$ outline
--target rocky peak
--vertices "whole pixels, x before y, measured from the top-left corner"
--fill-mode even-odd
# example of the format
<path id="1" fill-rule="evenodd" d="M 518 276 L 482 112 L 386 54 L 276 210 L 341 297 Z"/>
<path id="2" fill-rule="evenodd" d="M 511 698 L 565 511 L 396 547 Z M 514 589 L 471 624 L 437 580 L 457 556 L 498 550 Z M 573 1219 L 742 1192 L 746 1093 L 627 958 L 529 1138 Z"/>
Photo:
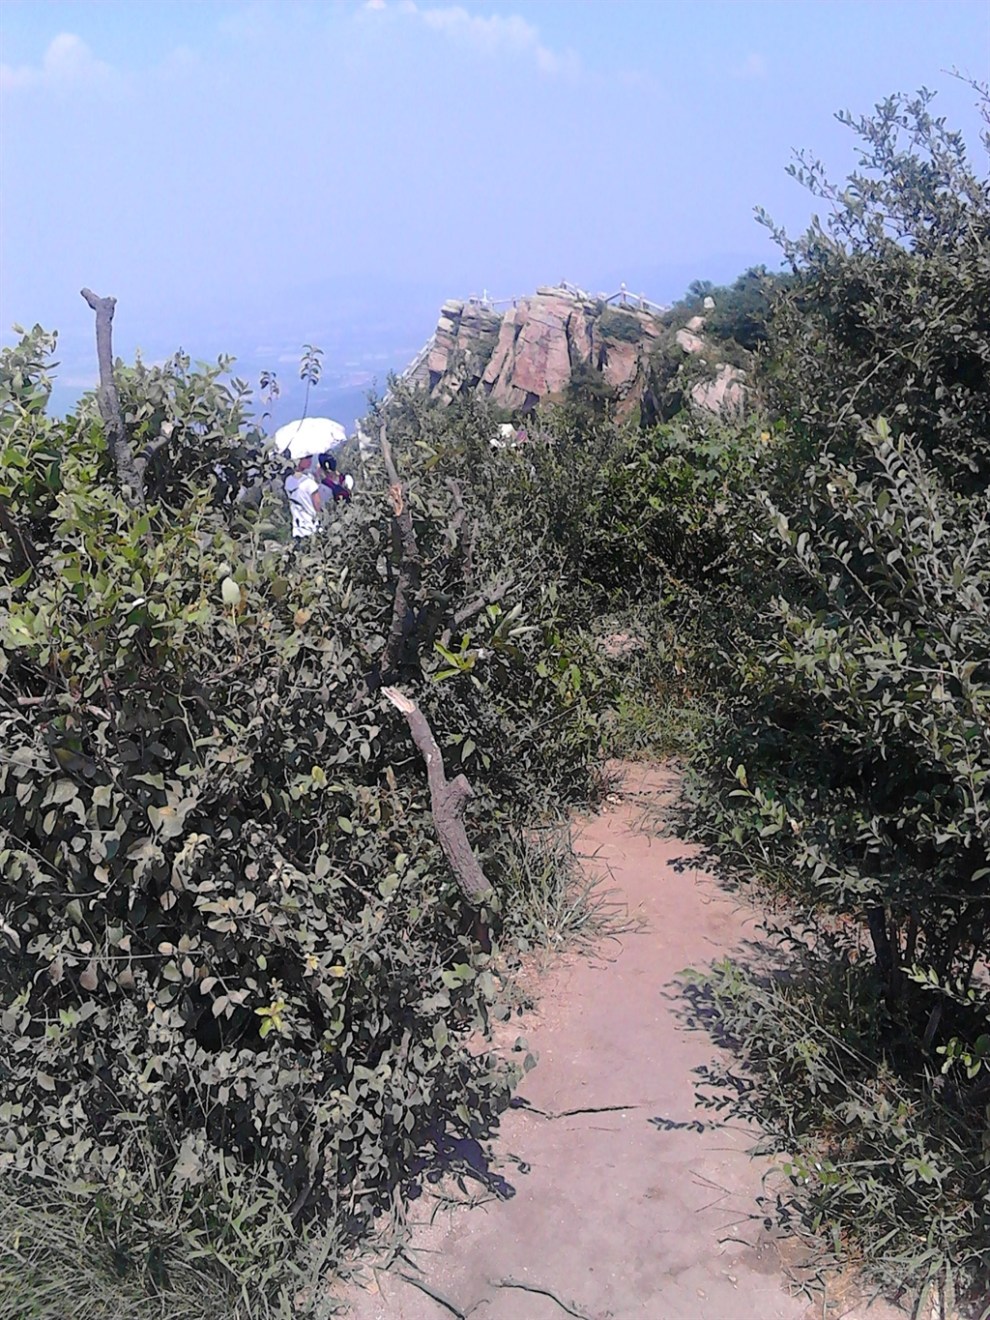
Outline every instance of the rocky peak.
<path id="1" fill-rule="evenodd" d="M 594 297 L 569 285 L 539 287 L 534 295 L 515 300 L 503 313 L 483 299 L 444 302 L 434 335 L 406 373 L 406 379 L 446 401 L 467 390 L 484 394 L 499 406 L 515 412 L 527 412 L 543 401 L 560 401 L 579 368 L 596 370 L 614 393 L 616 414 L 620 419 L 631 415 L 643 401 L 659 359 L 665 355 L 710 357 L 710 346 L 702 336 L 705 318 L 698 316 L 674 334 L 664 317 L 665 309 L 644 299 Z M 685 393 L 698 406 L 715 412 L 742 407 L 745 373 L 734 367 L 715 390 L 722 366 L 715 367 L 711 381 L 697 379 Z"/>

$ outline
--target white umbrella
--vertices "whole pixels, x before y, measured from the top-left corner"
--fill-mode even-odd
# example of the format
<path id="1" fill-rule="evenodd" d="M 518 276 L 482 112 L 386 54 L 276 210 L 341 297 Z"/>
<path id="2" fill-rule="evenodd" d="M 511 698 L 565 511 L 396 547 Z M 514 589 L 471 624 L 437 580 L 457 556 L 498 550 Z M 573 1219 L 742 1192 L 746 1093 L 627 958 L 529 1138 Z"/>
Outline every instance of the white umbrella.
<path id="1" fill-rule="evenodd" d="M 273 439 L 275 446 L 294 460 L 314 456 L 343 444 L 346 440 L 346 431 L 340 423 L 328 418 L 311 417 L 297 420 L 284 425 L 275 432 Z"/>

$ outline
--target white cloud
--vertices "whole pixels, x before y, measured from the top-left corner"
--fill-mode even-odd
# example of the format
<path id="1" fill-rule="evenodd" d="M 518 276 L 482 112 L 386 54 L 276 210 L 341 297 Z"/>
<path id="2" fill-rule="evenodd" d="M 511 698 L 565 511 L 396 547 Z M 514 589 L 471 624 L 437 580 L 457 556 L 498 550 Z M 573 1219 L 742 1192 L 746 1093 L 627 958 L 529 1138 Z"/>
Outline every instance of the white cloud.
<path id="1" fill-rule="evenodd" d="M 765 57 L 759 53 L 750 52 L 743 63 L 734 70 L 736 77 L 747 79 L 757 79 L 765 77 L 768 71 Z"/>
<path id="2" fill-rule="evenodd" d="M 197 74 L 203 68 L 199 53 L 185 46 L 179 46 L 164 54 L 157 66 L 139 73 L 125 73 L 96 57 L 85 41 L 76 34 L 62 33 L 51 40 L 38 65 L 13 66 L 0 63 L 0 90 L 7 92 L 30 90 L 61 92 L 96 89 L 127 93 L 140 90 L 150 77 L 172 81 Z"/>
<path id="3" fill-rule="evenodd" d="M 490 56 L 506 53 L 524 58 L 534 63 L 539 71 L 547 75 L 577 76 L 581 71 L 580 57 L 572 50 L 554 51 L 543 43 L 538 28 L 518 14 L 482 16 L 470 13 L 462 6 L 425 7 L 412 0 L 399 0 L 391 6 L 384 0 L 366 0 L 363 10 L 378 13 L 391 9 L 415 19 L 431 30 L 475 48 Z"/>
<path id="4" fill-rule="evenodd" d="M 112 79 L 113 71 L 109 65 L 95 57 L 88 45 L 77 34 L 61 33 L 54 37 L 45 51 L 40 66 L 25 65 L 16 67 L 5 64 L 0 65 L 0 89 L 9 90 L 40 87 L 49 90 L 104 85 Z"/>

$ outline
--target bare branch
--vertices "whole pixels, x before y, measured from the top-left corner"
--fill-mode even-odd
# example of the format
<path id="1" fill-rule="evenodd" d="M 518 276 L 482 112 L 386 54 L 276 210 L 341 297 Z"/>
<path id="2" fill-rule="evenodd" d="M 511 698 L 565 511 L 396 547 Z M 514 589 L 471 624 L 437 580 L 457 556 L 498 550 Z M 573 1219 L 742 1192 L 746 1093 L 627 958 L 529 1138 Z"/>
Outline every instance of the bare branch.
<path id="1" fill-rule="evenodd" d="M 460 531 L 466 517 L 466 511 L 463 501 L 463 492 L 460 482 L 451 476 L 445 479 L 445 484 L 450 492 L 454 503 L 454 513 L 449 524 L 449 532 L 452 538 L 456 538 Z"/>
<path id="2" fill-rule="evenodd" d="M 395 486 L 400 484 L 398 473 L 394 461 L 385 423 L 383 422 L 380 427 L 379 437 L 381 450 L 390 486 Z"/>
<path id="3" fill-rule="evenodd" d="M 451 781 L 447 779 L 440 750 L 427 719 L 414 701 L 394 687 L 384 687 L 383 694 L 406 718 L 414 743 L 425 760 L 431 797 L 431 810 L 439 842 L 464 896 L 474 906 L 478 906 L 490 896 L 492 889 L 468 840 L 463 820 L 463 810 L 473 793 L 470 783 L 462 773 Z"/>
<path id="4" fill-rule="evenodd" d="M 112 323 L 116 302 L 114 297 L 100 297 L 85 287 L 80 294 L 95 313 L 98 363 L 100 376 L 98 404 L 116 466 L 118 478 L 123 496 L 133 507 L 144 508 L 145 498 L 142 467 L 137 462 L 129 442 L 113 374 Z"/>
<path id="5" fill-rule="evenodd" d="M 512 579 L 505 579 L 500 583 L 464 606 L 454 614 L 451 627 L 459 627 L 479 613 L 490 604 L 495 604 L 503 598 L 512 586 Z"/>
<path id="6" fill-rule="evenodd" d="M 478 522 L 475 518 L 466 530 L 463 540 L 463 576 L 465 584 L 469 586 L 474 582 L 474 553 L 479 531 Z"/>

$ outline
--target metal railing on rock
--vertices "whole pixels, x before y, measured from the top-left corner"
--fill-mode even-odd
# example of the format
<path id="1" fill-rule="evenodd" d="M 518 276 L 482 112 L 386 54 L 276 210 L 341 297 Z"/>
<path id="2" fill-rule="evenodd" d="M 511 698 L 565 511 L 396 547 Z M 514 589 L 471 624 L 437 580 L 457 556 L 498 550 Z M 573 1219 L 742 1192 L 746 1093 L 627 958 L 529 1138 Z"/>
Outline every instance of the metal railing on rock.
<path id="1" fill-rule="evenodd" d="M 646 311 L 658 316 L 669 311 L 669 306 L 655 302 L 642 293 L 637 294 L 629 291 L 625 283 L 621 284 L 619 290 L 611 294 L 590 292 L 566 280 L 562 280 L 555 286 L 541 286 L 548 291 L 564 293 L 581 301 L 615 304 L 633 309 Z M 480 307 L 487 310 L 496 311 L 502 308 L 516 308 L 520 302 L 532 297 L 530 294 L 498 299 L 490 296 L 486 290 L 481 295 L 473 294 L 464 300 L 465 304 Z"/>

